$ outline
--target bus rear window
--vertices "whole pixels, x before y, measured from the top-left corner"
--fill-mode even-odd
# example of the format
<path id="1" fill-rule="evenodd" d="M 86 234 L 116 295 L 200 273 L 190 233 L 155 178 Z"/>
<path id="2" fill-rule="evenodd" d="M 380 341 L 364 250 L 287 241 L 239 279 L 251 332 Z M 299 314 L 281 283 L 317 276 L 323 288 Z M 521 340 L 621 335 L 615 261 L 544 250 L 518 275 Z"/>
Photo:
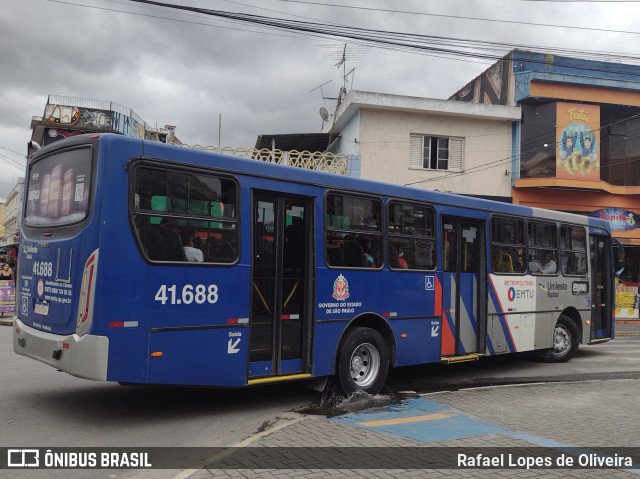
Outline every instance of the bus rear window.
<path id="1" fill-rule="evenodd" d="M 85 147 L 76 149 L 65 150 L 45 157 L 30 165 L 26 188 L 27 192 L 27 201 L 25 215 L 25 223 L 30 226 L 43 226 L 47 227 L 65 225 L 79 222 L 86 218 L 89 206 L 92 148 Z"/>

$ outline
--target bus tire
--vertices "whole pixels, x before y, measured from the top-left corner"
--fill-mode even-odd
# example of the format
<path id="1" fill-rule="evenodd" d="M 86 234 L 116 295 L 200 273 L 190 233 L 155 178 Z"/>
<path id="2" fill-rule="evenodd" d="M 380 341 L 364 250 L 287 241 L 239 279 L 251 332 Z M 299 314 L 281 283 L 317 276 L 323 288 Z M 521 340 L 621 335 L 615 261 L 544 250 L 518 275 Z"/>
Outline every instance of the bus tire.
<path id="1" fill-rule="evenodd" d="M 341 344 L 338 361 L 337 375 L 341 388 L 346 395 L 361 391 L 371 394 L 377 394 L 385 384 L 389 368 L 389 353 L 387 345 L 381 334 L 371 328 L 361 327 L 355 327 L 347 332 Z"/>
<path id="2" fill-rule="evenodd" d="M 579 346 L 579 330 L 573 321 L 562 314 L 558 319 L 554 329 L 553 338 L 553 344 L 547 359 L 548 362 L 556 363 L 565 362 L 571 359 L 577 351 Z"/>

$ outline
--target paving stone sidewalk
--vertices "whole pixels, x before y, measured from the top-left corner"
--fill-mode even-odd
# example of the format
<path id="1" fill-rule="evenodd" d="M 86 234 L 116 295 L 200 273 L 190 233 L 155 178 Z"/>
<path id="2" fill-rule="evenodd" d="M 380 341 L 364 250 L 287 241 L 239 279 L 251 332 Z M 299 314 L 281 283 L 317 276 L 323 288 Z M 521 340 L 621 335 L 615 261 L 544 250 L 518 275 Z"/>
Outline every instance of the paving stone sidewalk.
<path id="1" fill-rule="evenodd" d="M 425 442 L 400 435 L 317 416 L 304 416 L 301 420 L 252 442 L 248 447 L 273 448 L 288 448 L 287 453 L 298 453 L 301 447 L 318 447 L 318 452 L 329 456 L 306 458 L 308 465 L 331 463 L 331 448 L 342 447 L 373 448 L 417 448 L 443 447 L 472 448 L 502 447 L 506 450 L 553 445 L 574 446 L 585 448 L 640 446 L 640 380 L 612 380 L 606 381 L 540 384 L 482 388 L 428 395 L 424 399 L 475 420 L 496 425 L 503 433 L 467 437 L 443 441 Z M 606 469 L 411 469 L 409 460 L 407 469 L 333 469 L 324 467 L 316 469 L 280 469 L 276 467 L 259 469 L 203 469 L 191 475 L 191 479 L 220 478 L 396 478 L 405 477 L 438 478 L 468 477 L 479 478 L 511 477 L 516 478 L 632 478 L 640 477 L 640 471 Z M 419 428 L 443 427 L 436 420 L 420 423 Z M 281 459 L 278 455 L 273 454 L 274 467 Z M 260 466 L 265 467 L 265 459 L 261 457 Z M 233 455 L 227 459 L 232 464 Z"/>

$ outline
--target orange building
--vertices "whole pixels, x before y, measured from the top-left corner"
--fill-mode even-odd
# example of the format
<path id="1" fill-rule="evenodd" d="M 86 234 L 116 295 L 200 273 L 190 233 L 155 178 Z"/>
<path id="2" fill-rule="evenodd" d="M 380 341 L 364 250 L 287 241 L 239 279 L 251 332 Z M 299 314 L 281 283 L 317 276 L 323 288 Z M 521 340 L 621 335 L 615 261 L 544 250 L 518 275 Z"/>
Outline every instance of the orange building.
<path id="1" fill-rule="evenodd" d="M 578 59 L 514 50 L 452 96 L 450 100 L 518 106 L 522 109 L 522 120 L 514 122 L 513 153 L 511 160 L 513 203 L 556 210 L 599 216 L 609 220 L 615 237 L 625 246 L 627 261 L 621 280 L 631 287 L 640 284 L 640 221 L 636 221 L 640 211 L 640 82 L 640 66 Z"/>

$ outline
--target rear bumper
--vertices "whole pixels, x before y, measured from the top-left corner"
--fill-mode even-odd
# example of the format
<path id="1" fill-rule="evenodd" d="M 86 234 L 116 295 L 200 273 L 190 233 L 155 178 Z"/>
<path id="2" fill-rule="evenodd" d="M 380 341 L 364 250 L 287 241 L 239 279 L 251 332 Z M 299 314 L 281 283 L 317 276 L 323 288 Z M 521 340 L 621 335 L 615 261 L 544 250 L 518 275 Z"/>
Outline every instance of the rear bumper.
<path id="1" fill-rule="evenodd" d="M 80 337 L 76 334 L 68 335 L 58 335 L 40 331 L 26 325 L 16 318 L 13 333 L 13 348 L 16 353 L 39 361 L 78 377 L 95 380 L 107 380 L 109 341 L 108 337 L 86 334 Z"/>

